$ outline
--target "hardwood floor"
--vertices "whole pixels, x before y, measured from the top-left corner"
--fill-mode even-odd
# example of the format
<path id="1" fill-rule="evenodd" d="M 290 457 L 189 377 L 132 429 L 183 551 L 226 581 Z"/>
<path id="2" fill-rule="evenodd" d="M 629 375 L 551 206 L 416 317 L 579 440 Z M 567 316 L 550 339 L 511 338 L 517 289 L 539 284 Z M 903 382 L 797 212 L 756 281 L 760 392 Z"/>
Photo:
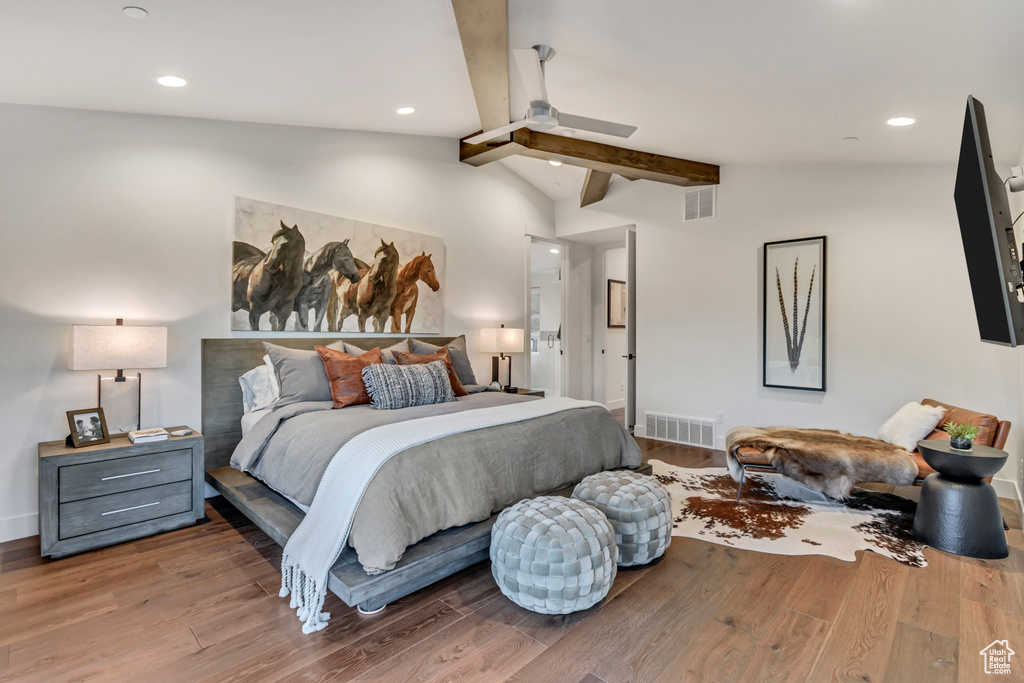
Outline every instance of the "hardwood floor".
<path id="1" fill-rule="evenodd" d="M 1024 656 L 1024 538 L 1016 505 L 1003 501 L 1012 556 L 999 562 L 962 558 L 927 549 L 928 568 L 913 569 L 872 553 L 860 553 L 855 563 L 819 556 L 786 557 L 738 550 L 677 537 L 663 558 L 649 567 L 620 570 L 608 598 L 589 611 L 565 616 L 542 616 L 519 608 L 499 594 L 486 562 L 398 601 L 377 615 L 363 616 L 329 595 L 325 609 L 333 614 L 326 630 L 305 637 L 286 600 L 278 598 L 281 549 L 220 498 L 207 501 L 208 520 L 194 527 L 56 561 L 38 558 L 38 537 L 0 544 L 0 681 L 133 680 L 145 681 L 322 680 L 398 681 L 455 680 L 592 683 L 620 681 L 986 681 L 980 650 L 994 640 L 1006 640 Z M 723 466 L 724 453 L 639 439 L 646 456 L 688 467 Z M 1024 662 L 1012 658 L 1013 675 L 999 679 L 1024 681 Z"/>

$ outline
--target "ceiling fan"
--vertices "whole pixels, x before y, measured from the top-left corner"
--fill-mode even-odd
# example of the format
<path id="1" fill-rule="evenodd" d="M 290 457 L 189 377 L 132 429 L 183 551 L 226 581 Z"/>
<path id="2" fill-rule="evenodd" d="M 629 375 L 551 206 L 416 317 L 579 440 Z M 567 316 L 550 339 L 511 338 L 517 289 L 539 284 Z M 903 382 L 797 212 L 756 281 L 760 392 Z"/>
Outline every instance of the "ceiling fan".
<path id="1" fill-rule="evenodd" d="M 506 125 L 465 139 L 466 143 L 475 145 L 525 127 L 538 132 L 548 131 L 559 126 L 626 138 L 636 131 L 637 127 L 560 112 L 549 103 L 545 82 L 544 66 L 556 55 L 554 49 L 543 45 L 538 45 L 531 48 L 516 48 L 512 50 L 514 60 L 530 104 L 524 118 Z"/>

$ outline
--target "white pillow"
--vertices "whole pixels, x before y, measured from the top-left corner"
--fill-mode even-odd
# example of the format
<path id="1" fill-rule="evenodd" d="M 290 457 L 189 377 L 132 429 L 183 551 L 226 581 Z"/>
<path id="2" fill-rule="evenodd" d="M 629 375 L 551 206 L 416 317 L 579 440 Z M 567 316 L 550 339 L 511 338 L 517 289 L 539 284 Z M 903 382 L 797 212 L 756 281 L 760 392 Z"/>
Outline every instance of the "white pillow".
<path id="1" fill-rule="evenodd" d="M 264 356 L 264 364 L 256 367 L 243 375 L 239 380 L 243 396 L 243 413 L 248 413 L 274 407 L 279 397 L 279 387 L 276 377 L 269 360 L 269 356 Z"/>
<path id="2" fill-rule="evenodd" d="M 945 413 L 945 409 L 941 407 L 925 406 L 915 402 L 909 402 L 901 408 L 883 424 L 876 438 L 900 447 L 909 452 L 915 450 L 918 442 L 926 437 L 935 429 Z"/>

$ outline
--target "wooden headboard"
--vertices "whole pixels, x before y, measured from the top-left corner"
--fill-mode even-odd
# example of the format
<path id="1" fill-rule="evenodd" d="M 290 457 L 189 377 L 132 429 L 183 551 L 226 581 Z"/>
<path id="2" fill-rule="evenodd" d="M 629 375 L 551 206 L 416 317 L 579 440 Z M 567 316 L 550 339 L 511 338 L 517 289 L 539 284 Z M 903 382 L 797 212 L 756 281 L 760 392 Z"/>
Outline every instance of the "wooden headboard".
<path id="1" fill-rule="evenodd" d="M 299 338 L 265 338 L 202 339 L 202 431 L 205 438 L 205 469 L 227 466 L 234 449 L 241 438 L 242 396 L 238 378 L 246 372 L 262 364 L 265 353 L 263 341 L 290 348 L 312 350 L 317 345 L 327 345 L 340 337 L 303 337 Z M 369 350 L 377 346 L 385 349 L 404 337 L 341 337 L 352 344 Z M 436 345 L 445 345 L 454 337 L 411 337 Z"/>

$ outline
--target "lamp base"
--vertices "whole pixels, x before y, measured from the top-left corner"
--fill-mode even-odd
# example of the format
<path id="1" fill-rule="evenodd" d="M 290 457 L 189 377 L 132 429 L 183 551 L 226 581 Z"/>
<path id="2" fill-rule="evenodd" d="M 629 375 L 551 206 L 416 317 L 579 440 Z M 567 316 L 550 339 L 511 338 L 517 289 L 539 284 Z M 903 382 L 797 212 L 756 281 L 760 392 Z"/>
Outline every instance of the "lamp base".
<path id="1" fill-rule="evenodd" d="M 141 373 L 137 373 L 136 376 L 108 377 L 98 376 L 98 405 L 103 408 L 109 432 L 114 433 L 121 433 L 140 429 Z"/>

